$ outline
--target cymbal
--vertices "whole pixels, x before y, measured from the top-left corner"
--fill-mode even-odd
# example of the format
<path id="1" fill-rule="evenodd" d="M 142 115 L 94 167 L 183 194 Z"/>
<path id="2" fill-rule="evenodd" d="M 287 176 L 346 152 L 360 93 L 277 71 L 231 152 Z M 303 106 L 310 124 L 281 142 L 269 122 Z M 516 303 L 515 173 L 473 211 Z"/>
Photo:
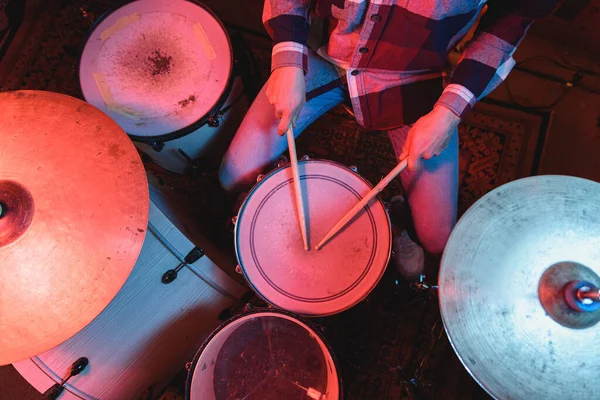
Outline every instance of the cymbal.
<path id="1" fill-rule="evenodd" d="M 91 322 L 110 302 L 125 282 L 139 255 L 147 227 L 149 203 L 148 186 L 142 162 L 135 148 L 121 128 L 100 110 L 80 100 L 61 94 L 39 91 L 0 92 L 0 366 L 37 355 L 63 342 Z"/>
<path id="2" fill-rule="evenodd" d="M 566 300 L 570 281 L 589 281 L 598 288 L 600 280 L 600 184 L 586 179 L 563 176 L 537 176 L 510 182 L 490 192 L 473 205 L 460 219 L 450 238 L 443 256 L 439 279 L 439 299 L 444 325 L 453 348 L 472 377 L 495 399 L 574 399 L 600 392 L 600 311 L 581 312 L 571 308 Z"/>

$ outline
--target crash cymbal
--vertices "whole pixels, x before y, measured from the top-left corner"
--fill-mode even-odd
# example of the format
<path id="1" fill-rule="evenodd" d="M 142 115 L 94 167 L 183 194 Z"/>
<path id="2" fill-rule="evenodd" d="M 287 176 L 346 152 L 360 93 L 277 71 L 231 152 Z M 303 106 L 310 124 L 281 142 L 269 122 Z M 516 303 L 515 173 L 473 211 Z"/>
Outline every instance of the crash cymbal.
<path id="1" fill-rule="evenodd" d="M 499 187 L 479 200 L 461 218 L 451 236 L 443 256 L 439 279 L 439 296 L 442 315 L 447 334 L 459 358 L 475 380 L 495 399 L 576 399 L 600 392 L 600 311 L 597 304 L 581 296 L 581 306 L 588 310 L 578 310 L 570 303 L 583 288 L 572 284 L 584 281 L 597 288 L 600 284 L 600 184 L 586 179 L 563 176 L 539 176 L 518 180 Z"/>
<path id="2" fill-rule="evenodd" d="M 148 186 L 143 166 L 135 148 L 121 128 L 103 113 L 91 105 L 66 95 L 37 91 L 20 91 L 0 94 L 0 366 L 39 354 L 63 342 L 91 322 L 110 302 L 125 282 L 137 259 L 145 236 L 149 207 Z"/>

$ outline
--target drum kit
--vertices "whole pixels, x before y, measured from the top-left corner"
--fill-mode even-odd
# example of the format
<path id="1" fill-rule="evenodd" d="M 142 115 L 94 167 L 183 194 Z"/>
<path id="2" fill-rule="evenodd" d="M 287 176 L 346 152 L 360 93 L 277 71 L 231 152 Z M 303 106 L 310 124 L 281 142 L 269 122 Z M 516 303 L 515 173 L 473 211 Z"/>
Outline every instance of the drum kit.
<path id="1" fill-rule="evenodd" d="M 193 400 L 250 399 L 343 399 L 342 378 L 333 350 L 309 318 L 338 314 L 364 300 L 380 281 L 391 257 L 391 224 L 384 203 L 375 194 L 404 167 L 402 163 L 375 188 L 352 169 L 327 160 L 301 159 L 295 166 L 286 162 L 257 180 L 235 217 L 234 256 L 221 251 L 194 225 L 192 217 L 163 190 L 149 184 L 140 153 L 173 172 L 186 173 L 194 160 L 229 134 L 212 125 L 227 118 L 224 108 L 235 109 L 236 79 L 232 77 L 229 39 L 219 20 L 205 7 L 188 1 L 136 0 L 106 15 L 95 25 L 81 57 L 80 79 L 84 101 L 60 94 L 36 90 L 0 93 L 0 365 L 13 364 L 22 376 L 49 399 L 156 399 L 178 372 L 187 367 L 186 398 Z M 564 176 L 535 176 L 504 184 L 481 198 L 458 221 L 443 256 L 437 287 L 442 319 L 453 349 L 476 382 L 496 399 L 573 399 L 600 392 L 600 324 L 600 183 Z M 223 323 L 222 311 L 238 306 L 250 291 L 266 301 L 268 308 L 245 309 Z M 295 199 L 299 190 L 303 196 L 307 237 L 318 249 L 305 250 Z"/>

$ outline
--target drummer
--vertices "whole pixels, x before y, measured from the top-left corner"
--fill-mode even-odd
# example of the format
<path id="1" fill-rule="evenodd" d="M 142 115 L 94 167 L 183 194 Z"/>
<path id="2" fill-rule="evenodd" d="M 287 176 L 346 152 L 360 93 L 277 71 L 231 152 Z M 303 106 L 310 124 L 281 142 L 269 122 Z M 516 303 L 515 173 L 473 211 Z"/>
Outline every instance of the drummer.
<path id="1" fill-rule="evenodd" d="M 472 27 L 485 6 L 486 1 L 442 0 L 423 0 L 407 2 L 392 0 L 319 0 L 309 8 L 310 0 L 265 0 L 263 23 L 274 41 L 271 76 L 255 100 L 224 157 L 220 174 L 222 186 L 229 191 L 244 190 L 287 149 L 284 133 L 291 123 L 297 136 L 316 119 L 341 102 L 350 100 L 357 123 L 366 129 L 387 130 L 397 158 L 408 157 L 408 167 L 400 176 L 409 205 L 399 195 L 392 198 L 390 210 L 394 233 L 395 265 L 405 278 L 412 279 L 422 273 L 424 266 L 424 251 L 439 256 L 443 251 L 457 217 L 458 167 L 458 125 L 478 101 L 492 91 L 505 79 L 515 63 L 512 56 L 534 19 L 551 13 L 556 0 L 496 1 L 490 3 L 450 79 L 444 82 L 443 77 L 447 54 Z M 322 42 L 308 48 L 309 24 L 316 16 L 326 23 L 328 33 Z"/>

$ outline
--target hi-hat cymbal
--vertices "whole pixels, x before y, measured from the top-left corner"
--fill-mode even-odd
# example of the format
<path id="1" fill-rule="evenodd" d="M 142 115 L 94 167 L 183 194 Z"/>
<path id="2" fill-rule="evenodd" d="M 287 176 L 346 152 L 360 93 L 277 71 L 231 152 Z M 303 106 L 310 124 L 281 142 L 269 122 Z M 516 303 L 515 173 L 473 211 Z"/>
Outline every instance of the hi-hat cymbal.
<path id="1" fill-rule="evenodd" d="M 0 366 L 39 354 L 63 342 L 91 322 L 110 302 L 125 282 L 137 259 L 145 236 L 149 207 L 148 186 L 143 166 L 136 149 L 119 126 L 95 107 L 69 96 L 42 91 L 19 91 L 0 94 Z"/>
<path id="2" fill-rule="evenodd" d="M 571 308 L 566 300 L 569 282 L 584 280 L 600 286 L 600 184 L 586 179 L 563 176 L 538 176 L 518 180 L 499 187 L 475 203 L 459 221 L 451 236 L 443 256 L 439 280 L 440 306 L 446 331 L 457 355 L 475 380 L 495 399 L 576 399 L 600 392 L 600 311 L 581 312 Z"/>

